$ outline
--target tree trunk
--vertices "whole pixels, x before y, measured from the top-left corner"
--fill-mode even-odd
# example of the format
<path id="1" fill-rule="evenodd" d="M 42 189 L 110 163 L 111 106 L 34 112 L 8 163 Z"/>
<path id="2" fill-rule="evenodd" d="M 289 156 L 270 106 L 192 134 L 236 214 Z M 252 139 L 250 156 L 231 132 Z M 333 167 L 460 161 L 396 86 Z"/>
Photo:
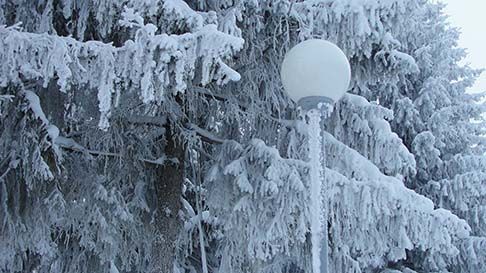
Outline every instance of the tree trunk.
<path id="1" fill-rule="evenodd" d="M 156 231 L 158 235 L 153 247 L 153 265 L 150 273 L 171 273 L 173 269 L 173 263 L 176 251 L 176 242 L 181 224 L 178 213 L 181 207 L 182 185 L 184 177 L 184 167 L 185 147 L 175 139 L 174 132 L 168 128 L 166 135 L 167 143 L 165 151 L 167 158 L 175 158 L 180 162 L 176 164 L 168 161 L 164 166 L 158 167 L 157 172 L 158 181 L 155 182 L 155 187 L 157 198 L 157 206 L 158 210 L 156 220 Z"/>

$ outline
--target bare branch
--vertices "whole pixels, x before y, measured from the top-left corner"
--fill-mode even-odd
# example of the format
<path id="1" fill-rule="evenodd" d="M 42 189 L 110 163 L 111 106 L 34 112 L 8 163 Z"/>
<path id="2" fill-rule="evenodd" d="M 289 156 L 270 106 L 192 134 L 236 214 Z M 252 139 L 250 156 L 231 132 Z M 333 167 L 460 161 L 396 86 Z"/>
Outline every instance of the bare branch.
<path id="1" fill-rule="evenodd" d="M 55 144 L 64 149 L 98 156 L 106 156 L 123 158 L 122 154 L 116 153 L 108 152 L 92 150 L 87 149 L 73 140 L 65 137 L 60 136 L 55 139 Z M 171 162 L 173 164 L 179 164 L 179 160 L 171 158 L 167 158 L 165 155 L 155 160 L 148 159 L 142 158 L 136 159 L 138 160 L 147 163 L 155 165 L 163 165 L 167 162 Z"/>
<path id="2" fill-rule="evenodd" d="M 223 144 L 225 140 L 216 136 L 210 132 L 206 130 L 201 128 L 194 124 L 189 124 L 188 127 L 188 129 L 195 131 L 198 136 L 200 136 L 202 140 L 209 143 L 218 144 Z"/>

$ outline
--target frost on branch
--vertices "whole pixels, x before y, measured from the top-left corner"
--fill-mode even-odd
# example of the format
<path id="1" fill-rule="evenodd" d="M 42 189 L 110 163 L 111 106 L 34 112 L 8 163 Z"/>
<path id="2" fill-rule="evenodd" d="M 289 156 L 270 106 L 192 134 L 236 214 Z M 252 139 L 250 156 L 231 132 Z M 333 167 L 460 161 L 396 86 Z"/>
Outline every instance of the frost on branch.
<path id="1" fill-rule="evenodd" d="M 388 120 L 393 120 L 393 112 L 388 109 L 375 104 L 370 103 L 363 97 L 351 94 L 347 94 L 339 103 L 330 118 L 325 121 L 326 129 L 342 142 L 355 150 L 372 162 L 385 174 L 393 176 L 399 175 L 408 177 L 415 175 L 416 166 L 414 157 L 403 144 L 401 140 L 396 134 L 392 132 Z"/>
<path id="2" fill-rule="evenodd" d="M 265 145 L 263 141 L 254 139 L 245 147 L 233 142 L 225 143 L 217 162 L 208 173 L 207 181 L 209 210 L 218 220 L 217 224 L 221 229 L 220 247 L 218 252 L 221 257 L 220 272 L 243 272 L 245 267 L 254 272 L 278 271 L 293 262 L 301 266 L 305 261 L 301 255 L 306 255 L 304 245 L 309 225 L 309 167 L 307 163 L 299 160 L 282 158 L 276 149 Z M 265 264 L 271 265 L 273 270 L 269 268 L 265 269 Z"/>
<path id="3" fill-rule="evenodd" d="M 486 236 L 486 207 L 483 200 L 486 199 L 486 186 L 484 182 L 486 179 L 486 173 L 477 171 L 472 171 L 459 174 L 450 179 L 446 179 L 435 182 L 436 181 L 431 181 L 424 187 L 423 191 L 435 201 L 439 206 L 450 210 L 462 218 L 467 220 L 470 225 L 471 225 L 474 235 L 481 236 Z"/>
<path id="4" fill-rule="evenodd" d="M 483 122 L 471 122 L 471 119 L 476 118 L 480 119 L 481 114 L 485 112 L 486 108 L 485 104 L 479 104 L 472 101 L 464 101 L 452 106 L 442 107 L 430 113 L 428 120 L 428 128 L 436 138 L 436 146 L 444 156 L 448 154 L 454 155 L 460 153 L 468 154 L 472 152 L 471 147 L 472 145 L 479 144 L 484 126 Z"/>
<path id="5" fill-rule="evenodd" d="M 134 163 L 121 165 L 120 161 L 116 162 L 117 174 L 108 173 L 102 174 L 97 173 L 96 161 L 88 155 L 60 153 L 55 141 L 60 131 L 47 118 L 42 108 L 39 98 L 34 92 L 22 90 L 18 87 L 8 87 L 9 92 L 16 94 L 6 106 L 5 112 L 10 116 L 0 123 L 0 207 L 0 217 L 2 221 L 0 228 L 0 267 L 7 272 L 95 272 L 107 272 L 117 267 L 122 271 L 145 271 L 150 257 L 151 240 L 148 239 L 152 232 L 146 223 L 149 209 L 145 198 L 147 181 L 143 173 L 138 175 L 139 180 L 134 185 L 126 175 L 117 176 L 133 167 Z M 105 159 L 102 164 L 107 168 L 111 163 Z M 124 191 L 131 192 L 127 196 Z"/>
<path id="6" fill-rule="evenodd" d="M 393 27 L 392 20 L 385 20 L 382 18 L 403 18 L 413 9 L 413 5 L 419 1 L 409 1 L 405 2 L 397 0 L 385 1 L 374 0 L 370 1 L 336 0 L 326 1 L 305 1 L 297 3 L 294 7 L 295 11 L 292 15 L 298 17 L 305 28 L 300 35 L 308 35 L 317 32 L 325 36 L 334 41 L 339 40 L 340 44 L 345 51 L 351 55 L 362 55 L 370 57 L 373 48 L 373 44 L 380 44 L 383 40 L 383 34 Z M 328 25 L 328 28 L 319 28 L 323 25 Z M 395 39 L 395 43 L 399 42 Z"/>
<path id="7" fill-rule="evenodd" d="M 165 90 L 169 88 L 173 92 L 184 92 L 187 87 L 185 82 L 194 78 L 197 67 L 197 62 L 201 62 L 201 84 L 207 84 L 214 80 L 220 85 L 232 81 L 239 80 L 239 74 L 222 62 L 243 46 L 243 39 L 233 37 L 218 31 L 214 25 L 206 25 L 197 32 L 180 35 L 155 34 L 155 25 L 144 25 L 137 30 L 135 40 L 128 40 L 123 47 L 117 48 L 111 45 L 93 41 L 84 43 L 68 38 L 22 32 L 14 28 L 0 28 L 0 59 L 2 63 L 0 69 L 0 86 L 5 87 L 11 84 L 18 84 L 27 80 L 42 81 L 44 88 L 51 81 L 56 81 L 62 92 L 73 91 L 85 87 L 97 90 L 100 114 L 99 127 L 105 130 L 109 125 L 108 120 L 113 106 L 123 92 L 136 92 L 144 103 L 159 102 L 164 100 Z"/>
<path id="8" fill-rule="evenodd" d="M 35 187 L 36 181 L 49 181 L 54 179 L 54 175 L 57 170 L 48 164 L 48 153 L 52 162 L 61 161 L 60 149 L 53 143 L 59 134 L 59 129 L 48 121 L 40 105 L 39 98 L 31 91 L 21 91 L 18 96 L 12 99 L 12 102 L 7 105 L 7 112 L 19 104 L 22 112 L 26 117 L 15 129 L 31 131 L 29 134 L 24 134 L 16 141 L 12 143 L 8 143 L 2 142 L 3 152 L 3 157 L 8 163 L 7 171 L 2 175 L 2 179 L 6 178 L 8 173 L 17 169 L 19 165 L 31 171 L 30 175 L 24 177 L 26 185 L 30 189 Z M 2 137 L 5 141 L 12 130 L 15 123 L 15 118 L 10 121 L 4 121 Z"/>
<path id="9" fill-rule="evenodd" d="M 412 144 L 413 151 L 415 155 L 417 162 L 417 178 L 419 179 L 428 180 L 438 176 L 440 177 L 440 173 L 442 169 L 442 165 L 443 163 L 440 157 L 440 152 L 435 146 L 436 139 L 434 135 L 429 131 L 425 131 L 417 135 L 414 140 Z"/>
<path id="10" fill-rule="evenodd" d="M 282 90 L 278 71 L 283 57 L 291 46 L 310 37 L 332 40 L 344 49 L 352 64 L 353 82 L 349 92 L 363 97 L 348 96 L 341 102 L 326 129 L 336 138 L 326 137 L 329 155 L 327 174 L 333 209 L 329 219 L 332 273 L 365 272 L 401 273 L 430 272 L 484 272 L 484 237 L 469 237 L 465 223 L 442 209 L 434 210 L 431 201 L 405 188 L 400 178 L 440 206 L 469 221 L 474 236 L 484 233 L 482 174 L 482 124 L 471 125 L 468 121 L 483 110 L 463 93 L 476 72 L 457 64 L 465 52 L 456 48 L 458 33 L 445 27 L 440 5 L 426 0 L 310 0 L 302 1 L 280 0 L 217 0 L 0 0 L 0 25 L 14 26 L 0 30 L 0 103 L 2 118 L 0 122 L 0 230 L 0 269 L 9 272 L 151 272 L 147 265 L 155 263 L 153 244 L 157 239 L 153 222 L 178 211 L 158 210 L 153 186 L 166 181 L 165 173 L 155 172 L 153 163 L 171 162 L 165 153 L 167 126 L 176 128 L 174 138 L 188 145 L 188 152 L 197 151 L 201 166 L 202 187 L 187 179 L 182 229 L 172 228 L 188 241 L 176 246 L 188 252 L 176 262 L 176 273 L 200 272 L 200 260 L 207 260 L 209 272 L 286 272 L 309 271 L 308 211 L 308 175 L 301 165 L 308 154 L 302 123 L 294 121 L 294 105 Z M 40 114 L 36 96 L 45 106 L 60 93 L 66 100 Z M 63 137 L 52 143 L 55 130 L 47 130 L 55 121 Z M 74 148 L 57 156 L 55 143 Z M 201 193 L 202 207 L 194 210 L 194 193 Z M 180 158 L 185 167 L 177 171 L 192 170 L 194 162 Z M 92 120 L 93 104 L 99 108 L 102 118 Z M 100 127 L 110 129 L 102 132 L 91 125 L 99 121 Z M 59 125 L 51 112 L 60 113 Z"/>
<path id="11" fill-rule="evenodd" d="M 331 195 L 329 199 L 329 208 L 331 268 L 332 272 L 365 272 L 370 269 L 383 268 L 390 263 L 398 263 L 409 258 L 408 253 L 426 253 L 426 263 L 422 265 L 433 270 L 444 269 L 452 262 L 450 258 L 459 256 L 458 243 L 468 236 L 470 228 L 465 221 L 460 219 L 448 211 L 441 209 L 435 210 L 432 201 L 406 188 L 403 183 L 395 178 L 383 175 L 374 164 L 330 135 L 326 134 L 326 147 L 328 167 L 326 171 L 326 180 L 331 190 Z"/>
<path id="12" fill-rule="evenodd" d="M 482 272 L 486 266 L 486 241 L 485 237 L 476 237 L 472 236 L 468 238 L 461 241 L 460 250 L 461 255 L 456 258 L 456 262 L 454 268 L 454 272 Z"/>

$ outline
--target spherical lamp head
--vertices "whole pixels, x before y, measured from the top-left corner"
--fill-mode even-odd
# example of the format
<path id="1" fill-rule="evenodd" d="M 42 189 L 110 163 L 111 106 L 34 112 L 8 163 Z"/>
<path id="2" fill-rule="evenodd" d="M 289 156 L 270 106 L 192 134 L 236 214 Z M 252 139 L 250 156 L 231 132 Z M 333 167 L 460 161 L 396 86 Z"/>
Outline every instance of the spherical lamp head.
<path id="1" fill-rule="evenodd" d="M 341 49 L 331 42 L 319 39 L 310 39 L 302 42 L 293 47 L 286 55 L 282 64 L 281 73 L 281 77 L 284 88 L 293 101 L 297 102 L 301 101 L 307 104 L 311 101 L 316 100 L 323 100 L 333 103 L 340 99 L 348 89 L 351 77 L 351 71 L 349 61 Z"/>

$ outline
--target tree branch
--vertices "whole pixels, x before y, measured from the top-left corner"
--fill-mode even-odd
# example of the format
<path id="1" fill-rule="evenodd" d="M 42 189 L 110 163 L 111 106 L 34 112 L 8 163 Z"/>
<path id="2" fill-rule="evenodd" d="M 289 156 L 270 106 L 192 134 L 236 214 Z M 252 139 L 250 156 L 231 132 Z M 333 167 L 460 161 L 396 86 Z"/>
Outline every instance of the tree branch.
<path id="1" fill-rule="evenodd" d="M 224 102 L 230 101 L 233 103 L 237 104 L 239 108 L 243 111 L 246 111 L 249 107 L 248 105 L 244 105 L 238 101 L 236 100 L 232 100 L 228 97 L 223 95 L 217 95 L 212 93 L 209 89 L 201 87 L 196 86 L 192 86 L 192 91 L 203 95 L 211 99 L 213 99 Z M 260 110 L 260 115 L 264 118 L 277 122 L 286 127 L 291 128 L 295 126 L 295 120 L 287 120 L 276 117 L 267 114 L 262 110 L 264 109 L 257 108 L 257 110 Z"/>
<path id="2" fill-rule="evenodd" d="M 204 141 L 208 143 L 217 144 L 223 144 L 225 140 L 216 136 L 210 132 L 197 126 L 197 125 L 190 123 L 191 124 L 187 124 L 186 128 L 193 131 Z"/>
<path id="3" fill-rule="evenodd" d="M 99 156 L 106 156 L 123 158 L 122 154 L 116 153 L 108 152 L 92 150 L 87 149 L 76 142 L 72 139 L 60 136 L 56 138 L 54 143 L 60 147 L 64 149 L 70 150 L 75 152 L 79 152 Z M 164 165 L 168 161 L 174 164 L 179 164 L 179 160 L 172 158 L 167 158 L 165 155 L 155 160 L 148 159 L 142 158 L 136 159 L 138 160 L 147 163 L 155 165 Z"/>
<path id="4" fill-rule="evenodd" d="M 138 115 L 133 115 L 124 117 L 129 123 L 136 124 L 143 124 L 156 126 L 161 127 L 167 126 L 167 116 L 161 116 L 157 117 Z M 192 123 L 186 123 L 184 127 L 195 132 L 201 139 L 203 141 L 212 144 L 222 144 L 225 140 L 204 129 L 199 127 Z M 204 96 L 208 98 L 213 99 L 224 102 L 230 101 L 237 104 L 237 105 L 242 111 L 246 111 L 248 108 L 248 106 L 242 104 L 236 100 L 232 99 L 229 97 L 222 95 L 213 94 L 209 89 L 197 86 L 192 86 L 191 90 Z M 295 120 L 288 120 L 282 119 L 266 114 L 262 111 L 261 111 L 260 115 L 264 118 L 278 123 L 286 127 L 291 128 L 295 127 Z"/>

